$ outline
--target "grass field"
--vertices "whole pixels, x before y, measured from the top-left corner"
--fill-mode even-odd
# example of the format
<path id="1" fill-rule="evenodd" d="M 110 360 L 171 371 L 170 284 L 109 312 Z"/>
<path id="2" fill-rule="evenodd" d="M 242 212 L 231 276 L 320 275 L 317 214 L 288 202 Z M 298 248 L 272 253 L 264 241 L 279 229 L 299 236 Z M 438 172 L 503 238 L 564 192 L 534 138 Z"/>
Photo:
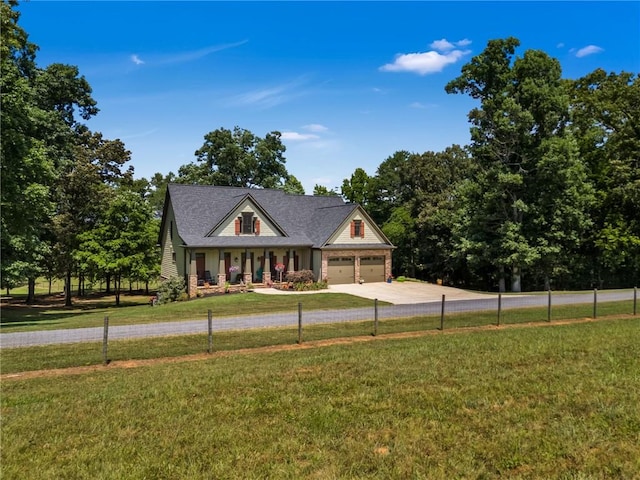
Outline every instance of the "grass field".
<path id="1" fill-rule="evenodd" d="M 640 478 L 640 322 L 633 318 L 539 328 L 470 331 L 289 351 L 223 356 L 177 364 L 161 364 L 132 369 L 108 368 L 91 374 L 3 381 L 1 402 L 2 422 L 2 479 L 105 479 L 314 478 L 438 479 L 461 478 Z"/>
<path id="2" fill-rule="evenodd" d="M 102 342 L 79 343 L 13 348 L 1 348 L 0 353 L 0 372 L 4 374 L 28 371 L 102 364 L 104 360 Z M 204 353 L 208 347 L 208 335 L 200 334 L 112 340 L 108 343 L 108 361 L 120 361 L 174 357 Z M 262 328 L 217 332 L 213 336 L 213 351 L 228 351 L 241 349 L 292 344 L 298 342 L 298 328 L 294 327 Z M 342 321 L 338 316 L 333 323 L 303 325 L 303 341 L 323 340 L 368 335 L 374 333 L 373 312 L 371 321 Z M 440 316 L 417 315 L 407 318 L 398 318 L 379 321 L 377 333 L 381 335 L 408 332 L 432 331 L 440 328 Z M 444 323 L 445 329 L 453 329 L 493 325 L 497 323 L 496 312 L 481 311 L 448 314 Z M 518 324 L 543 321 L 547 315 L 547 308 L 524 308 L 503 311 L 501 325 Z M 587 318 L 592 312 L 591 305 L 578 305 L 556 306 L 553 311 L 553 321 Z M 629 301 L 601 303 L 599 310 L 602 316 L 618 316 L 629 315 L 631 305 Z M 233 304 L 227 305 L 233 313 Z M 304 298 L 316 298 L 314 294 Z M 292 309 L 298 304 L 291 303 Z M 348 315 L 348 309 L 343 314 Z"/>

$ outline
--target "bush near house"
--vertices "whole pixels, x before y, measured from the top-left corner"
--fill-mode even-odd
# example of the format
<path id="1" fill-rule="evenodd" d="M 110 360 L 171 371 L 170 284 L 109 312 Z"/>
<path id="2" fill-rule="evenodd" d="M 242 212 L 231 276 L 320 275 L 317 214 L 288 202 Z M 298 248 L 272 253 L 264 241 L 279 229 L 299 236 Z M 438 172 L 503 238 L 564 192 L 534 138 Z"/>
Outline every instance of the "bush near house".
<path id="1" fill-rule="evenodd" d="M 291 288 L 297 291 L 304 291 L 324 289 L 327 288 L 327 282 L 314 282 L 314 275 L 312 270 L 301 270 L 300 271 L 288 272 L 285 278 L 286 282 L 293 284 Z"/>
<path id="2" fill-rule="evenodd" d="M 188 299 L 186 292 L 186 287 L 184 279 L 180 277 L 173 277 L 161 283 L 158 289 L 157 296 L 157 302 L 160 304 L 184 300 Z"/>

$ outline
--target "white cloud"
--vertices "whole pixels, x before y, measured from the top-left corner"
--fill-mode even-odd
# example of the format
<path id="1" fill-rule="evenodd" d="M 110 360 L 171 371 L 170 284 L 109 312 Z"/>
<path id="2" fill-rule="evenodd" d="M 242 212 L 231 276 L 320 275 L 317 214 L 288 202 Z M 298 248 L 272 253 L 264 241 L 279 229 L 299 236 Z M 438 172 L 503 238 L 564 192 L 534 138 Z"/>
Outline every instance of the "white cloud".
<path id="1" fill-rule="evenodd" d="M 246 44 L 249 40 L 243 40 L 235 43 L 216 45 L 207 47 L 197 50 L 181 52 L 163 55 L 154 55 L 146 54 L 147 61 L 143 61 L 137 53 L 130 56 L 131 61 L 137 65 L 141 65 L 147 63 L 150 65 L 165 65 L 190 62 L 191 61 L 197 60 L 213 53 L 231 48 L 234 48 Z"/>
<path id="2" fill-rule="evenodd" d="M 604 49 L 600 47 L 593 45 L 589 45 L 587 46 L 582 48 L 577 51 L 575 55 L 579 58 L 598 53 L 604 51 Z"/>
<path id="3" fill-rule="evenodd" d="M 300 89 L 301 86 L 307 82 L 303 76 L 288 83 L 259 89 L 251 91 L 231 97 L 229 100 L 229 105 L 255 106 L 261 108 L 270 108 L 285 103 L 294 99 L 308 94 L 308 92 Z"/>
<path id="4" fill-rule="evenodd" d="M 561 43 L 558 43 L 556 47 L 559 48 L 564 48 L 565 44 L 563 42 L 559 42 Z"/>
<path id="5" fill-rule="evenodd" d="M 433 49 L 440 51 L 446 51 L 454 49 L 456 47 L 451 43 L 443 38 L 443 39 L 432 42 L 429 46 Z"/>
<path id="6" fill-rule="evenodd" d="M 429 45 L 431 49 L 437 50 L 442 52 L 446 52 L 454 49 L 457 47 L 463 47 L 467 46 L 472 43 L 470 40 L 466 39 L 461 40 L 453 43 L 443 38 L 444 39 L 434 41 Z"/>
<path id="7" fill-rule="evenodd" d="M 216 52 L 240 46 L 246 44 L 249 40 L 242 40 L 234 43 L 210 46 L 202 49 L 169 55 L 158 60 L 158 64 L 166 64 L 183 63 L 196 60 Z"/>
<path id="8" fill-rule="evenodd" d="M 395 72 L 412 72 L 422 75 L 439 72 L 443 70 L 445 66 L 455 63 L 463 57 L 471 52 L 468 50 L 460 50 L 454 49 L 445 54 L 441 54 L 433 50 L 428 52 L 418 53 L 401 54 L 397 55 L 393 63 L 386 64 L 379 68 L 382 71 Z"/>
<path id="9" fill-rule="evenodd" d="M 312 134 L 306 134 L 290 131 L 283 131 L 281 135 L 282 140 L 297 141 L 315 140 L 319 138 L 318 135 Z"/>
<path id="10" fill-rule="evenodd" d="M 418 102 L 414 102 L 409 105 L 411 108 L 420 109 L 424 109 L 429 108 L 429 105 Z"/>
<path id="11" fill-rule="evenodd" d="M 328 128 L 326 126 L 319 124 L 311 124 L 307 125 L 304 125 L 302 128 L 308 131 L 317 133 L 324 132 L 328 131 Z"/>

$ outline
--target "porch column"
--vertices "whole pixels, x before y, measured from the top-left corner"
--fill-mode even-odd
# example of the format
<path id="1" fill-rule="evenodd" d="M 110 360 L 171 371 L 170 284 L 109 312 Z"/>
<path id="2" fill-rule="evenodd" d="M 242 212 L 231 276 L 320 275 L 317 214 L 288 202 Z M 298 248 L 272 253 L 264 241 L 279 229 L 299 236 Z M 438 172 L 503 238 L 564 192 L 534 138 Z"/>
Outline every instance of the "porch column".
<path id="1" fill-rule="evenodd" d="M 197 269 L 195 252 L 192 250 L 189 251 L 190 256 L 189 273 L 188 278 L 188 282 L 187 291 L 189 298 L 195 298 L 197 295 L 197 286 L 198 282 L 197 275 Z"/>
<path id="2" fill-rule="evenodd" d="M 224 257 L 224 252 L 221 248 L 219 251 L 219 258 L 218 279 L 218 286 L 224 286 L 224 285 L 226 281 L 225 262 Z"/>
<path id="3" fill-rule="evenodd" d="M 267 284 L 272 281 L 271 280 L 271 275 L 270 258 L 266 249 L 264 252 L 264 264 L 262 278 L 262 282 L 266 284 Z"/>
<path id="4" fill-rule="evenodd" d="M 245 285 L 252 282 L 252 278 L 251 261 L 250 253 L 247 248 L 246 250 L 245 248 L 245 263 L 244 267 L 243 280 Z"/>

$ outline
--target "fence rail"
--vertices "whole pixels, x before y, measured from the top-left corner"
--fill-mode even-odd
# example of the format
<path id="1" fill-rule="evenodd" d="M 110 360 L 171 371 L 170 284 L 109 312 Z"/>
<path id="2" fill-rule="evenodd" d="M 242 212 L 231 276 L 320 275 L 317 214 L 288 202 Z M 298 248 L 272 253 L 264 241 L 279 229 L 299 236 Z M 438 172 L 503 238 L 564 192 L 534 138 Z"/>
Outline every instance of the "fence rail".
<path id="1" fill-rule="evenodd" d="M 609 292 L 596 290 L 580 294 L 506 295 L 496 295 L 490 298 L 470 300 L 448 300 L 443 294 L 441 301 L 413 304 L 379 306 L 378 300 L 373 300 L 370 307 L 336 310 L 304 310 L 304 302 L 299 302 L 297 311 L 237 317 L 216 317 L 215 311 L 209 310 L 203 320 L 198 320 L 131 325 L 109 326 L 109 318 L 105 317 L 103 327 L 58 330 L 0 333 L 3 373 L 25 369 L 51 368 L 56 365 L 72 366 L 77 365 L 107 363 L 111 360 L 125 360 L 194 354 L 219 350 L 304 342 L 317 339 L 466 327 L 560 320 L 615 315 L 637 315 L 637 287 L 632 290 Z M 27 366 L 21 367 L 13 364 L 13 357 L 30 356 L 36 357 Z M 27 355 L 26 348 L 37 349 Z M 39 354 L 44 360 L 38 364 Z"/>

